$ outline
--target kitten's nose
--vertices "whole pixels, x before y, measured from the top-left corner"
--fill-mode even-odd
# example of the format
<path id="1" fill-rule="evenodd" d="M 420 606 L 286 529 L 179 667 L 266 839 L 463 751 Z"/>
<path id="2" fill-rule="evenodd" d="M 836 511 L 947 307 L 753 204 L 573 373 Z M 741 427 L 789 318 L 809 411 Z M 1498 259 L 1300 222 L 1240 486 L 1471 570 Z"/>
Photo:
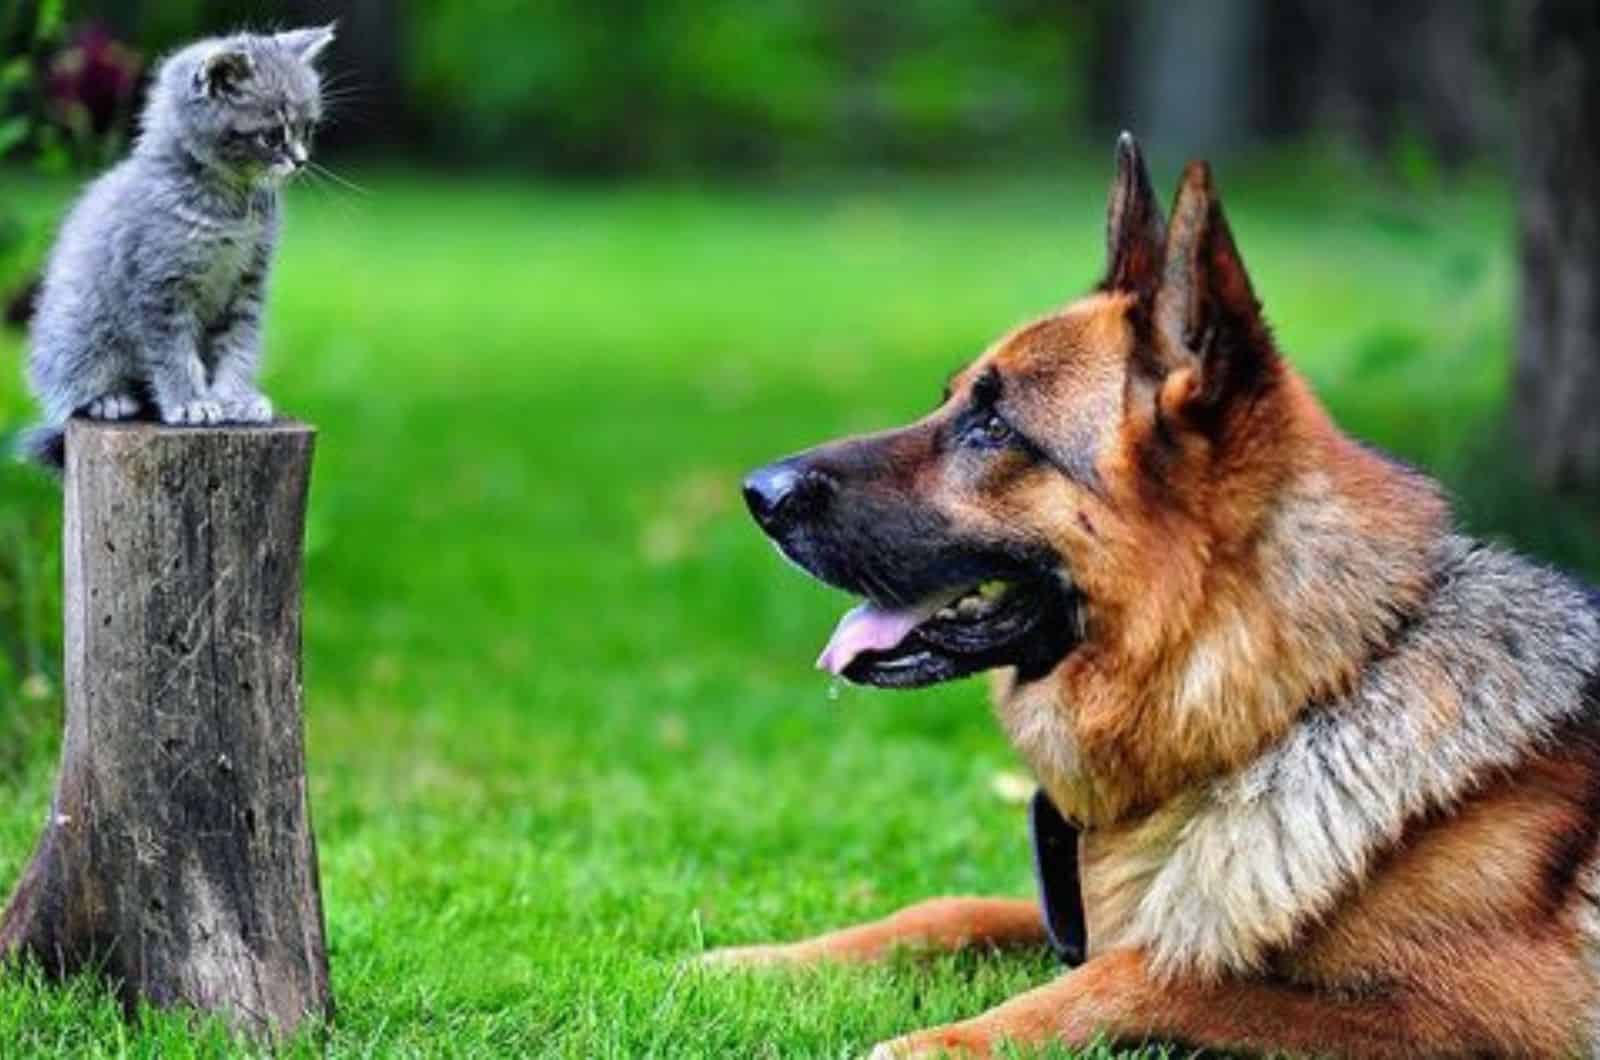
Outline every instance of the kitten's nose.
<path id="1" fill-rule="evenodd" d="M 292 162 L 296 169 L 304 167 L 308 160 L 308 156 L 306 150 L 300 146 L 296 145 L 291 148 L 290 156 Z"/>

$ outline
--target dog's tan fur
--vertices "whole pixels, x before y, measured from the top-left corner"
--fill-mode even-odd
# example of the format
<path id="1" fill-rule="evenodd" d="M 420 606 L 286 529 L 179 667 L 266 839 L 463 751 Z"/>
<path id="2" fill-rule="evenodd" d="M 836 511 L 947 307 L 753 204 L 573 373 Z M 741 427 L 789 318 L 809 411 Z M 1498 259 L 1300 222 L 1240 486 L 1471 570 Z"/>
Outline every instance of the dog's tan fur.
<path id="1" fill-rule="evenodd" d="M 1111 203 L 1105 288 L 1004 337 L 953 382 L 950 408 L 987 372 L 1005 379 L 1005 412 L 1030 438 L 1049 439 L 1049 464 L 1007 456 L 979 475 L 953 475 L 914 427 L 891 439 L 896 489 L 911 490 L 968 531 L 1046 541 L 1088 599 L 1086 639 L 1043 681 L 995 675 L 998 720 L 1058 807 L 1085 828 L 1080 852 L 1091 957 L 1062 978 L 972 1020 L 886 1043 L 883 1055 L 992 1050 L 999 1042 L 1167 1039 L 1209 1048 L 1354 1056 L 1563 1056 L 1589 1053 L 1597 998 L 1593 867 L 1600 811 L 1600 747 L 1590 686 L 1600 658 L 1600 625 L 1585 594 L 1557 576 L 1453 536 L 1446 504 L 1432 482 L 1348 440 L 1273 346 L 1205 165 L 1188 167 L 1166 227 L 1132 143 L 1124 143 Z M 1043 940 L 1037 909 L 1011 900 L 940 899 L 875 923 L 792 945 L 722 950 L 710 959 L 735 963 L 875 958 L 899 945 L 1013 945 Z"/>

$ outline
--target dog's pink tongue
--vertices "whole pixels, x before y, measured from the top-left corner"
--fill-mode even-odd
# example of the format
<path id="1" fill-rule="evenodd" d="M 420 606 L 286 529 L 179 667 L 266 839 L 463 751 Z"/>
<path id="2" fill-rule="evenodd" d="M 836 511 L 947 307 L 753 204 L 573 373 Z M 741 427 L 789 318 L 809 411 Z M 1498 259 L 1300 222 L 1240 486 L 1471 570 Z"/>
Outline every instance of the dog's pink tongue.
<path id="1" fill-rule="evenodd" d="M 863 603 L 844 615 L 816 663 L 817 668 L 838 676 L 862 653 L 888 651 L 900 644 L 911 631 L 949 601 L 944 595 L 901 609 L 887 610 L 870 603 Z"/>

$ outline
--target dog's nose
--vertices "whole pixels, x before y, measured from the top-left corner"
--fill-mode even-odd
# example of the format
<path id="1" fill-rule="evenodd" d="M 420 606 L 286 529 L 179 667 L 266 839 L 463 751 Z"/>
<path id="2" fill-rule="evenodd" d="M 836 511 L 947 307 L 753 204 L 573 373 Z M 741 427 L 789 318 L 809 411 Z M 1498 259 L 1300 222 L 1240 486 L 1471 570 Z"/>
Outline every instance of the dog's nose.
<path id="1" fill-rule="evenodd" d="M 755 470 L 744 481 L 743 494 L 752 516 L 768 532 L 779 528 L 806 514 L 813 514 L 832 489 L 832 481 L 825 473 L 815 468 L 799 467 L 785 461 Z"/>

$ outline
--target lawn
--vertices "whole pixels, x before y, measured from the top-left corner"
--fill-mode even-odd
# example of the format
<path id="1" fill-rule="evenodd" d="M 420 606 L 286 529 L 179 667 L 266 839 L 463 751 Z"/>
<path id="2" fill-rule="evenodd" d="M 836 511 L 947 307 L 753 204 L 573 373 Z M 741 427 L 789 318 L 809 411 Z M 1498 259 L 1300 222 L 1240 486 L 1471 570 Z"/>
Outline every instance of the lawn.
<path id="1" fill-rule="evenodd" d="M 339 1015 L 327 1043 L 329 1055 L 853 1055 L 878 1038 L 974 1013 L 1054 974 L 1046 958 L 969 958 L 792 976 L 695 976 L 681 962 L 706 946 L 793 936 L 876 915 L 935 892 L 1027 893 L 1031 885 L 1022 807 L 997 793 L 996 779 L 1019 768 L 988 715 L 981 681 L 908 695 L 834 688 L 809 665 L 846 601 L 781 565 L 742 514 L 736 484 L 747 467 L 841 432 L 889 425 L 930 408 L 946 374 L 1003 329 L 1090 286 L 1100 266 L 1105 165 L 1008 176 L 834 179 L 752 189 L 666 185 L 575 188 L 373 171 L 357 174 L 369 195 L 296 188 L 271 309 L 268 388 L 282 408 L 320 428 L 307 560 L 306 666 L 310 764 Z M 1463 487 L 1468 522 L 1593 568 L 1583 516 L 1530 498 L 1507 471 L 1516 454 L 1499 440 L 1513 280 L 1509 199 L 1491 178 L 1403 189 L 1332 163 L 1302 160 L 1221 170 L 1235 229 L 1283 344 L 1348 425 Z M 48 798 L 59 711 L 54 490 L 28 470 L 0 470 L 0 889 L 9 888 L 30 850 Z M 154 1016 L 128 1027 L 91 982 L 61 994 L 13 977 L 0 984 L 0 1035 L 8 1055 L 210 1055 L 226 1050 L 221 1038 Z M 0 430 L 28 416 L 18 377 L 19 335 L 0 333 Z M 0 175 L 38 217 L 57 209 L 70 188 Z"/>

